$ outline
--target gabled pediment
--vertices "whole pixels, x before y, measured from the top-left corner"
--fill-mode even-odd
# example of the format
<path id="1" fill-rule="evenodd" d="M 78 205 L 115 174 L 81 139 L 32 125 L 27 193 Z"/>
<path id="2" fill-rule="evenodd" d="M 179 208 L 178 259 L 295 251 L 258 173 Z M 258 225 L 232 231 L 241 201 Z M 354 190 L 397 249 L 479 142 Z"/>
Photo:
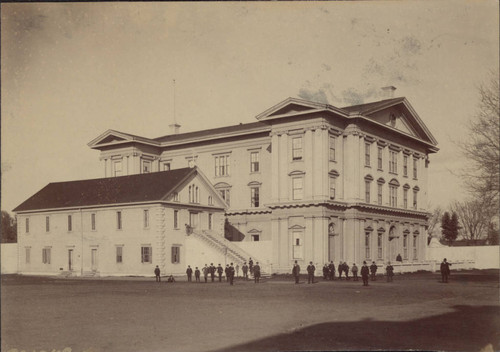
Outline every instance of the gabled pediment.
<path id="1" fill-rule="evenodd" d="M 109 135 L 109 136 L 103 139 L 97 143 L 97 145 L 102 144 L 112 143 L 114 142 L 123 141 L 127 139 L 123 138 L 113 135 Z"/>
<path id="2" fill-rule="evenodd" d="M 87 144 L 89 147 L 97 149 L 100 147 L 107 145 L 118 144 L 122 143 L 133 142 L 151 145 L 158 145 L 158 142 L 154 141 L 150 139 L 117 131 L 113 130 L 108 130 L 103 133 L 96 138 Z"/>
<path id="3" fill-rule="evenodd" d="M 294 98 L 287 98 L 287 99 L 274 106 L 270 108 L 255 117 L 257 120 L 262 121 L 291 116 L 316 112 L 329 110 L 330 111 L 334 111 L 343 115 L 346 115 L 344 111 L 334 107 L 326 104 L 313 102 L 305 100 Z"/>

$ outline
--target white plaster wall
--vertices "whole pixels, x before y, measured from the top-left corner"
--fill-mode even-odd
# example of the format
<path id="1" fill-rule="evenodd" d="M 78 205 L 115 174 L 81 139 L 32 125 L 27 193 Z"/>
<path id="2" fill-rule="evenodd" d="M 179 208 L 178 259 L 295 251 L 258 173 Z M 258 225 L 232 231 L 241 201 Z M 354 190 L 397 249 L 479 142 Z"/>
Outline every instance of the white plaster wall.
<path id="1" fill-rule="evenodd" d="M 460 261 L 469 260 L 474 261 L 473 267 L 476 269 L 488 269 L 493 268 L 500 269 L 500 246 L 476 246 L 454 247 L 446 247 L 435 248 L 427 247 L 427 260 L 440 262 L 446 257 L 448 262 L 453 263 L 455 261 Z M 452 269 L 454 269 L 453 264 Z"/>
<path id="2" fill-rule="evenodd" d="M 10 274 L 18 272 L 18 243 L 3 243 L 0 245 L 1 251 L 1 258 L 0 256 L 1 264 L 1 274 Z"/>
<path id="3" fill-rule="evenodd" d="M 258 241 L 254 242 L 248 241 L 244 241 L 240 242 L 232 242 L 236 245 L 245 251 L 252 255 L 254 262 L 258 261 L 262 264 L 268 264 L 272 263 L 272 241 Z"/>

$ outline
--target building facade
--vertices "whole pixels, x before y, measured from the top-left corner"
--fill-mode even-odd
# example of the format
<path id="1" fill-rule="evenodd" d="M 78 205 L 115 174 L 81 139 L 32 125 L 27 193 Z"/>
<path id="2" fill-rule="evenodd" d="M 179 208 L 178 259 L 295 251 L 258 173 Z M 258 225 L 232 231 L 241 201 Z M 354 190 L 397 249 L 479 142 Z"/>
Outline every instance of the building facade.
<path id="1" fill-rule="evenodd" d="M 289 98 L 258 115 L 257 122 L 188 133 L 178 133 L 178 125 L 174 125 L 174 133 L 151 139 L 112 130 L 108 130 L 89 143 L 92 149 L 99 150 L 105 177 L 142 174 L 195 166 L 201 170 L 226 204 L 224 236 L 236 245 L 262 261 L 273 272 L 288 272 L 295 260 L 303 264 L 311 261 L 320 264 L 332 261 L 346 261 L 351 264 L 366 261 L 384 262 L 395 261 L 399 255 L 403 262 L 416 263 L 425 261 L 427 214 L 426 210 L 429 155 L 438 151 L 437 142 L 406 98 L 394 98 L 366 104 L 341 108 L 293 98 Z"/>

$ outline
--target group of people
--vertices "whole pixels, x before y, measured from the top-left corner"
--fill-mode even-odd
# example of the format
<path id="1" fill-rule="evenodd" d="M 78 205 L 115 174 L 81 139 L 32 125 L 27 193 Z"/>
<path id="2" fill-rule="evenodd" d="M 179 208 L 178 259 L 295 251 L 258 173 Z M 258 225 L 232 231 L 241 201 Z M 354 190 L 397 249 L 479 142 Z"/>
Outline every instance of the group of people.
<path id="1" fill-rule="evenodd" d="M 368 287 L 368 279 L 370 275 L 372 281 L 375 281 L 378 268 L 377 264 L 373 261 L 369 268 L 365 260 L 361 269 L 361 276 L 363 280 L 363 285 Z M 329 264 L 324 264 L 323 269 L 323 280 L 335 280 L 336 268 L 332 260 Z M 344 274 L 346 280 L 349 280 L 349 265 L 345 262 L 340 261 L 337 268 L 338 272 L 338 279 L 342 280 L 342 274 Z M 310 262 L 307 268 L 308 280 L 308 284 L 314 283 L 314 274 L 316 269 L 312 262 Z M 300 270 L 300 266 L 296 260 L 291 271 L 297 285 L 299 282 Z M 394 274 L 394 269 L 390 262 L 388 262 L 386 268 L 387 281 L 392 283 Z M 354 262 L 351 270 L 352 276 L 354 281 L 358 281 L 358 268 Z"/>
<path id="2" fill-rule="evenodd" d="M 227 264 L 225 268 L 223 268 L 220 263 L 216 268 L 212 262 L 209 267 L 207 264 L 200 270 L 198 267 L 195 267 L 194 274 L 196 282 L 201 282 L 201 273 L 203 273 L 204 281 L 206 283 L 208 282 L 208 278 L 210 275 L 211 282 L 215 282 L 215 275 L 218 274 L 218 281 L 222 282 L 223 273 L 225 275 L 226 281 L 231 285 L 233 285 L 235 274 L 235 272 L 238 277 L 239 273 L 239 265 L 234 266 L 233 263 Z M 261 275 L 261 270 L 258 262 L 254 265 L 253 261 L 250 257 L 249 263 L 245 262 L 242 266 L 243 279 L 248 280 L 248 276 L 249 272 L 254 276 L 255 283 L 259 283 Z M 186 271 L 188 282 L 192 282 L 193 269 L 189 265 Z"/>

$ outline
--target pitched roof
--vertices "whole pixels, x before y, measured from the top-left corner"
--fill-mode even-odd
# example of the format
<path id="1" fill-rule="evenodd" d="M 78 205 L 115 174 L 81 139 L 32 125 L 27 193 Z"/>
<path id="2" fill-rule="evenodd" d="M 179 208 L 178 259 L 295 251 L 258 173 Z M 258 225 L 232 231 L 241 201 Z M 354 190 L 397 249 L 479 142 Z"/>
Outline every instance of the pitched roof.
<path id="1" fill-rule="evenodd" d="M 193 138 L 199 138 L 203 137 L 212 136 L 216 134 L 220 134 L 238 132 L 242 132 L 247 130 L 251 130 L 257 128 L 262 128 L 270 130 L 270 128 L 267 124 L 260 122 L 252 122 L 243 124 L 228 126 L 216 128 L 191 132 L 167 135 L 155 138 L 153 140 L 161 143 L 164 142 L 173 142 Z"/>
<path id="2" fill-rule="evenodd" d="M 404 100 L 406 98 L 402 97 L 397 97 L 399 98 L 394 98 L 362 104 L 344 107 L 340 109 L 350 112 L 357 112 L 361 114 L 363 114 L 369 112 L 373 110 L 377 110 L 400 102 Z"/>
<path id="3" fill-rule="evenodd" d="M 183 168 L 175 170 L 107 178 L 50 183 L 38 192 L 14 209 L 14 212 L 49 209 L 105 205 L 155 201 L 161 200 L 191 174 L 197 172 L 197 168 Z"/>

